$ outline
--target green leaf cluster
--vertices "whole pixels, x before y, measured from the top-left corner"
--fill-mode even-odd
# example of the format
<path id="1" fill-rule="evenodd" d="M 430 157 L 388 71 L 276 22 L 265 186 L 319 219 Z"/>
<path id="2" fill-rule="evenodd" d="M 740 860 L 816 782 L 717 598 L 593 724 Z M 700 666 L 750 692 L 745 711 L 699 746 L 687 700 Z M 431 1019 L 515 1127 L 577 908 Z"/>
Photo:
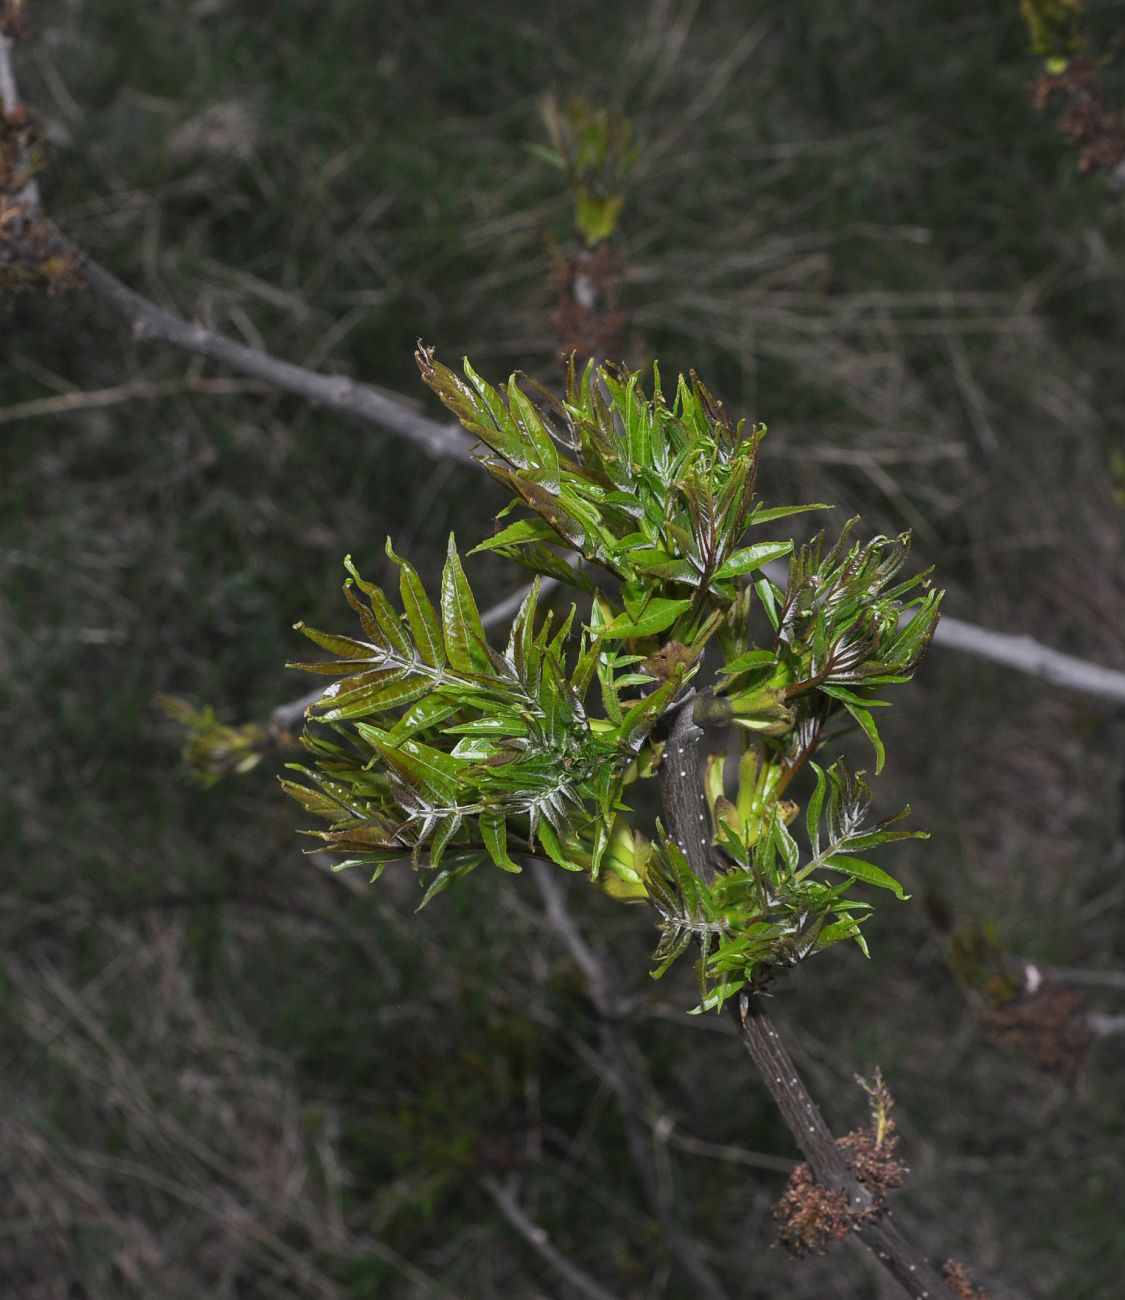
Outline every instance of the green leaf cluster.
<path id="1" fill-rule="evenodd" d="M 865 944 L 873 888 L 906 898 L 899 883 L 869 859 L 872 850 L 917 835 L 870 816 L 866 780 L 821 752 L 849 728 L 864 733 L 880 771 L 886 754 L 875 720 L 884 688 L 908 681 L 934 633 L 940 599 L 925 573 L 902 579 L 910 536 L 855 540 L 856 519 L 836 538 L 747 540 L 755 527 L 817 506 L 765 507 L 755 495 L 761 427 L 734 423 L 696 376 L 680 377 L 667 401 L 656 370 L 650 396 L 623 366 L 570 367 L 561 399 L 519 376 L 495 388 L 465 363 L 462 378 L 419 348 L 421 375 L 482 446 L 480 459 L 511 496 L 499 531 L 475 549 L 496 551 L 537 574 L 502 650 L 490 644 L 452 537 L 436 604 L 411 565 L 386 546 L 400 578 L 397 602 L 351 567 L 345 594 L 361 623 L 361 639 L 298 627 L 333 659 L 296 666 L 338 678 L 312 708 L 304 742 L 313 759 L 285 789 L 330 826 L 315 833 L 322 845 L 380 873 L 391 860 L 406 859 L 431 874 L 424 900 L 487 860 L 511 872 L 532 855 L 587 874 L 619 899 L 649 901 L 662 936 L 654 958 L 658 976 L 698 940 L 701 1008 L 718 1007 L 733 993 L 842 940 Z M 627 786 L 660 773 L 663 718 L 686 706 L 718 739 L 704 778 L 710 814 L 709 871 L 693 871 L 683 849 L 658 824 L 646 835 L 622 801 Z M 538 612 L 544 574 L 576 589 L 583 613 Z M 725 759 L 730 728 L 738 738 L 737 773 Z M 762 570 L 789 556 L 787 579 Z"/>
<path id="2" fill-rule="evenodd" d="M 702 950 L 697 966 L 701 997 L 699 1010 L 720 1009 L 726 999 L 749 984 L 762 985 L 779 971 L 846 939 L 868 952 L 861 926 L 875 913 L 871 901 L 850 895 L 856 883 L 889 891 L 902 901 L 908 897 L 896 879 L 868 860 L 872 849 L 904 839 L 925 838 L 924 833 L 889 829 L 910 811 L 877 821 L 869 819 L 870 793 L 862 774 L 852 775 L 841 758 L 826 770 L 810 762 L 816 782 L 803 819 L 807 840 L 804 852 L 790 829 L 798 814 L 797 804 L 777 797 L 784 768 L 764 761 L 753 748 L 741 755 L 737 801 L 727 801 L 723 792 L 723 757 L 712 759 L 710 778 L 714 840 L 725 865 L 709 886 L 693 875 L 679 846 L 663 836 L 646 862 L 645 885 L 661 919 L 662 938 L 655 954 L 657 978 L 697 939 Z"/>
<path id="3" fill-rule="evenodd" d="M 302 739 L 316 766 L 294 766 L 308 784 L 286 781 L 284 786 L 309 812 L 331 822 L 331 829 L 313 832 L 325 847 L 350 855 L 343 865 L 368 864 L 377 876 L 388 862 L 405 858 L 436 873 L 423 901 L 486 860 L 507 871 L 521 870 L 512 854 L 545 856 L 565 867 L 597 875 L 614 825 L 626 776 L 655 721 L 691 672 L 686 664 L 642 697 L 628 695 L 634 676 L 620 670 L 597 628 L 584 628 L 574 636 L 574 607 L 556 628 L 552 610 L 538 618 L 538 581 L 524 600 L 502 651 L 490 646 L 456 546 L 451 536 L 436 607 L 412 566 L 386 547 L 399 570 L 400 612 L 380 587 L 363 579 L 350 561 L 345 596 L 360 619 L 364 640 L 330 634 L 299 624 L 299 631 L 336 658 L 292 666 L 339 677 L 310 710 L 313 725 Z M 591 716 L 586 701 L 596 680 L 604 717 Z"/>
<path id="4" fill-rule="evenodd" d="M 625 182 L 639 155 L 639 146 L 633 141 L 630 121 L 622 112 L 594 106 L 581 97 L 575 96 L 563 101 L 550 93 L 540 102 L 541 114 L 551 146 L 532 145 L 532 151 L 564 171 L 574 197 L 574 221 L 576 229 L 587 246 L 592 247 L 609 238 L 615 230 L 625 199 Z"/>
<path id="5" fill-rule="evenodd" d="M 790 540 L 767 540 L 744 545 L 748 530 L 821 505 L 766 509 L 754 498 L 762 427 L 735 423 L 696 376 L 679 377 L 671 403 L 665 400 L 657 368 L 651 398 L 642 389 L 639 376 L 621 367 L 569 364 L 565 397 L 561 400 L 534 383 L 514 376 L 496 389 L 464 362 L 464 379 L 437 361 L 431 350 L 421 348 L 417 356 L 423 379 L 483 446 L 482 464 L 515 498 L 512 508 L 522 515 L 476 549 L 496 551 L 537 572 L 590 588 L 592 584 L 550 549 L 558 546 L 619 579 L 625 616 L 616 626 L 620 636 L 657 635 L 689 645 L 718 626 L 711 616 L 727 611 L 742 591 L 747 575 L 791 552 Z"/>
<path id="6" fill-rule="evenodd" d="M 257 766 L 270 746 L 270 737 L 265 728 L 253 722 L 237 726 L 221 723 L 210 705 L 198 706 L 179 697 L 157 696 L 156 703 L 180 730 L 183 740 L 181 755 L 184 761 L 191 769 L 197 782 L 205 787 L 210 787 L 227 775 L 243 775 Z"/>

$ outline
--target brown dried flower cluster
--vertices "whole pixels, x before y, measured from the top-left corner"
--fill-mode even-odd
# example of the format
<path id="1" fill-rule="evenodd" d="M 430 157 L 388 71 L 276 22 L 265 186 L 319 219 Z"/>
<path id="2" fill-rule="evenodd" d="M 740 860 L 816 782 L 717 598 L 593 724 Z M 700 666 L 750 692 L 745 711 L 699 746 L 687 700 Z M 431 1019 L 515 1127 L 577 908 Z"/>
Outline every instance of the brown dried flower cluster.
<path id="1" fill-rule="evenodd" d="M 52 293 L 81 286 L 79 258 L 76 253 L 57 238 L 39 207 L 26 188 L 42 164 L 44 155 L 43 137 L 38 118 L 22 105 L 18 105 L 5 114 L 0 112 L 0 291 L 16 292 L 45 288 Z"/>
<path id="2" fill-rule="evenodd" d="M 23 188 L 42 164 L 43 156 L 42 132 L 37 117 L 23 105 L 17 105 L 6 113 L 0 112 L 0 193 L 15 193 Z"/>
<path id="3" fill-rule="evenodd" d="M 26 26 L 26 17 L 24 0 L 0 0 L 0 33 L 11 39 L 16 39 L 25 34 Z"/>
<path id="4" fill-rule="evenodd" d="M 857 1224 L 874 1221 L 886 1210 L 886 1192 L 902 1185 L 907 1169 L 896 1156 L 898 1139 L 890 1112 L 894 1102 L 880 1074 L 877 1070 L 872 1084 L 859 1080 L 869 1096 L 872 1113 L 872 1126 L 848 1133 L 837 1142 L 849 1166 L 871 1195 L 870 1203 L 862 1210 L 852 1209 L 845 1191 L 825 1187 L 817 1182 L 807 1162 L 800 1164 L 792 1173 L 782 1197 L 774 1209 L 774 1215 L 781 1223 L 779 1241 L 793 1256 L 800 1257 L 810 1253 L 823 1253 L 833 1241 L 842 1240 Z"/>
<path id="5" fill-rule="evenodd" d="M 580 358 L 621 355 L 625 314 L 617 308 L 617 292 L 623 267 L 622 259 L 604 244 L 592 250 L 581 252 L 573 258 L 565 258 L 556 251 L 552 260 L 551 284 L 556 294 L 557 305 L 551 315 L 550 322 L 565 356 L 575 352 Z"/>
<path id="6" fill-rule="evenodd" d="M 942 1268 L 942 1273 L 952 1293 L 960 1300 L 989 1300 L 987 1291 L 974 1285 L 971 1271 L 961 1262 L 951 1259 L 946 1261 Z"/>
<path id="7" fill-rule="evenodd" d="M 1093 1038 L 1092 1032 L 1082 1017 L 1083 997 L 1078 991 L 1058 989 L 1046 984 L 1035 993 L 1025 995 L 1003 1006 L 985 1012 L 983 1021 L 996 1043 L 1028 1053 L 1041 1069 L 1054 1073 L 1072 1073 L 1081 1061 Z"/>
<path id="8" fill-rule="evenodd" d="M 1120 111 L 1110 103 L 1102 87 L 1100 69 L 1088 58 L 1076 57 L 1068 60 L 1065 69 L 1056 73 L 1046 72 L 1030 85 L 1031 101 L 1037 109 L 1044 110 L 1059 96 L 1065 98 L 1065 107 L 1058 121 L 1058 131 L 1079 151 L 1078 170 L 1083 173 L 1094 171 L 1113 171 L 1125 158 L 1125 122 Z"/>

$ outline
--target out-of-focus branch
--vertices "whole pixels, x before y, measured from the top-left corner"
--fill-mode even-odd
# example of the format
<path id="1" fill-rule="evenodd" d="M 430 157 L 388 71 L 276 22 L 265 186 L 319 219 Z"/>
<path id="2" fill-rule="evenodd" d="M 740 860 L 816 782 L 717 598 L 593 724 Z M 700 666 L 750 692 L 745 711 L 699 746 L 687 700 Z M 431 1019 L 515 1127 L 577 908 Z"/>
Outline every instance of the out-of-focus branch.
<path id="1" fill-rule="evenodd" d="M 1040 966 L 1036 963 L 1026 962 L 1024 975 L 1025 983 L 1030 990 L 1034 978 L 1028 973 L 1033 970 L 1037 972 L 1040 981 L 1044 978 L 1056 986 L 1083 986 L 1107 988 L 1125 992 L 1125 971 L 1078 968 L 1064 968 L 1049 966 Z"/>
<path id="2" fill-rule="evenodd" d="M 167 381 L 134 381 L 100 389 L 71 391 L 18 403 L 0 409 L 0 426 L 23 420 L 109 407 L 123 402 L 147 400 L 186 394 L 217 396 L 260 394 L 272 391 L 272 386 L 256 381 L 221 378 L 187 378 Z"/>
<path id="3" fill-rule="evenodd" d="M 1125 1014 L 1117 1014 L 1113 1015 L 1096 1012 L 1091 1012 L 1086 1015 L 1086 1022 L 1090 1030 L 1098 1037 L 1104 1037 L 1125 1035 Z"/>
<path id="4" fill-rule="evenodd" d="M 693 1280 L 697 1295 L 714 1300 L 724 1300 L 727 1294 L 700 1258 L 694 1244 L 681 1225 L 662 1188 L 653 1152 L 652 1138 L 641 1109 L 641 1086 L 621 1029 L 621 1010 L 613 979 L 599 955 L 589 946 L 567 907 L 554 868 L 538 860 L 530 865 L 545 906 L 547 919 L 564 944 L 583 977 L 597 1020 L 602 1053 L 619 1107 L 630 1158 L 652 1212 L 661 1226 L 667 1245 L 686 1274 Z"/>
<path id="5" fill-rule="evenodd" d="M 937 627 L 933 643 L 1009 667 L 1059 686 L 1108 701 L 1125 704 L 1125 672 L 1107 667 L 1056 651 L 1027 636 L 996 632 L 943 614 Z"/>
<path id="6" fill-rule="evenodd" d="M 523 1211 L 512 1192 L 490 1177 L 481 1179 L 483 1188 L 492 1198 L 507 1221 L 538 1255 L 552 1267 L 567 1283 L 588 1300 L 618 1300 L 615 1296 L 560 1252 L 551 1242 L 547 1232 Z"/>
<path id="7" fill-rule="evenodd" d="M 405 438 L 433 458 L 471 462 L 470 441 L 458 427 L 438 422 L 414 411 L 375 388 L 343 376 L 323 375 L 277 358 L 236 341 L 214 329 L 188 321 L 130 289 L 107 270 L 77 250 L 59 234 L 60 251 L 77 251 L 79 272 L 94 297 L 130 325 L 135 338 L 164 342 L 269 384 L 344 415 L 354 417 Z"/>
<path id="8" fill-rule="evenodd" d="M 14 67 L 12 38 L 7 31 L 0 29 L 0 110 L 6 116 L 14 114 L 21 104 Z M 39 191 L 37 182 L 32 178 L 27 181 L 18 194 L 13 196 L 17 202 L 32 209 L 39 207 Z"/>

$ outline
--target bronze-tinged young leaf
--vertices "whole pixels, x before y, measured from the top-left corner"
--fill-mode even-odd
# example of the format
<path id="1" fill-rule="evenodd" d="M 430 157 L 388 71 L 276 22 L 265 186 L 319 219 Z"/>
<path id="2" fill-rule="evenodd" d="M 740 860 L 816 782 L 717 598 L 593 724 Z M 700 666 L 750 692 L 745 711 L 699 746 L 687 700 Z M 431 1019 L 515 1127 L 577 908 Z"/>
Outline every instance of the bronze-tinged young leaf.
<path id="1" fill-rule="evenodd" d="M 477 606 L 461 565 L 453 534 L 449 538 L 446 563 L 443 571 L 441 589 L 441 601 L 445 646 L 450 664 L 459 671 L 489 675 L 491 668 L 484 631 Z"/>
<path id="2" fill-rule="evenodd" d="M 394 552 L 389 536 L 386 543 L 387 556 L 400 568 L 400 594 L 417 650 L 427 664 L 439 668 L 444 666 L 446 659 L 440 624 L 435 610 L 415 569 L 409 563 Z"/>
<path id="3" fill-rule="evenodd" d="M 366 717 L 385 712 L 412 702 L 434 689 L 431 678 L 409 673 L 401 668 L 354 675 L 333 683 L 310 709 L 310 716 L 321 722 L 335 722 Z"/>
<path id="4" fill-rule="evenodd" d="M 321 791 L 293 781 L 280 779 L 280 785 L 285 793 L 299 802 L 309 814 L 331 821 L 338 821 L 350 811 L 336 799 Z"/>
<path id="5" fill-rule="evenodd" d="M 401 659 L 408 662 L 414 658 L 413 649 L 399 617 L 380 587 L 362 578 L 348 555 L 344 561 L 352 579 L 368 598 L 375 620 L 394 653 Z M 348 595 L 347 585 L 344 593 Z"/>
<path id="6" fill-rule="evenodd" d="M 389 743 L 385 734 L 367 724 L 357 723 L 357 730 L 372 746 L 391 770 L 420 796 L 425 804 L 444 809 L 454 809 L 458 803 L 458 778 L 464 764 L 453 756 L 411 739 L 396 746 Z"/>
<path id="7" fill-rule="evenodd" d="M 517 377 L 514 373 L 510 378 L 507 388 L 507 395 L 510 412 L 528 447 L 528 465 L 538 483 L 553 495 L 560 491 L 560 467 L 557 449 L 538 412 L 518 386 Z"/>
<path id="8" fill-rule="evenodd" d="M 354 670 L 358 664 L 378 663 L 385 657 L 379 647 L 344 636 L 326 633 L 311 627 L 301 621 L 292 626 L 322 648 L 337 655 L 338 659 L 329 663 L 291 663 L 286 666 L 306 671 L 321 672 L 339 672 L 337 665 L 343 665 Z"/>

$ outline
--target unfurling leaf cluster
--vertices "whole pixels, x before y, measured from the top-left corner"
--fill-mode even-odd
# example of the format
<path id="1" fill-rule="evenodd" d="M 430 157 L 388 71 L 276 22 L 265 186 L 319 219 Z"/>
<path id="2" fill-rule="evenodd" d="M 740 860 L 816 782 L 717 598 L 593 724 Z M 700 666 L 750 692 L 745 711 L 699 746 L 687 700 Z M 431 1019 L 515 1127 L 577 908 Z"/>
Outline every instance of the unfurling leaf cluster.
<path id="1" fill-rule="evenodd" d="M 691 671 L 686 664 L 644 695 L 626 696 L 635 675 L 619 672 L 600 632 L 585 627 L 573 638 L 574 608 L 555 628 L 553 611 L 538 619 L 538 582 L 533 584 L 516 617 L 503 652 L 489 645 L 452 536 L 441 583 L 440 614 L 411 565 L 387 548 L 400 573 L 401 614 L 380 587 L 364 580 L 351 564 L 345 595 L 359 617 L 365 640 L 331 635 L 298 624 L 302 632 L 336 659 L 294 666 L 340 676 L 313 707 L 303 743 L 315 757 L 316 768 L 295 767 L 311 784 L 283 783 L 309 811 L 332 822 L 331 830 L 314 832 L 326 846 L 380 873 L 388 862 L 407 858 L 436 872 L 424 900 L 490 858 L 502 870 L 520 871 L 514 856 L 543 855 L 568 868 L 598 875 L 627 775 L 654 723 Z M 591 716 L 586 700 L 596 679 L 605 717 Z"/>
<path id="2" fill-rule="evenodd" d="M 574 224 L 586 245 L 591 248 L 607 239 L 614 233 L 625 199 L 625 182 L 639 155 L 639 147 L 632 139 L 632 129 L 628 118 L 620 112 L 593 106 L 579 96 L 560 101 L 553 93 L 541 100 L 541 113 L 551 146 L 528 146 L 537 154 L 564 171 L 574 198 Z"/>
<path id="3" fill-rule="evenodd" d="M 733 993 L 846 938 L 866 949 L 862 929 L 874 906 L 856 887 L 875 887 L 905 897 L 897 881 L 867 859 L 872 849 L 913 835 L 869 817 L 867 785 L 842 762 L 813 760 L 842 729 L 859 728 L 883 765 L 876 690 L 908 680 L 934 632 L 939 598 L 923 574 L 899 582 L 910 537 L 853 541 L 854 519 L 835 541 L 748 540 L 756 526 L 818 506 L 766 508 L 754 496 L 763 427 L 735 424 L 696 377 L 680 378 L 668 402 L 656 371 L 651 397 L 623 366 L 570 368 L 562 399 L 517 376 L 494 388 L 465 363 L 463 379 L 419 349 L 422 376 L 482 446 L 478 457 L 512 496 L 501 530 L 475 549 L 496 551 L 537 574 L 502 650 L 490 645 L 452 537 L 436 604 L 411 565 L 386 546 L 400 578 L 397 603 L 350 565 L 345 593 L 362 626 L 358 639 L 297 626 L 334 659 L 296 666 L 338 678 L 311 709 L 303 742 L 314 760 L 285 788 L 330 827 L 313 833 L 324 846 L 380 873 L 390 861 L 407 860 L 430 873 L 424 900 L 487 860 L 511 872 L 532 855 L 587 874 L 616 897 L 650 901 L 661 932 L 656 975 L 698 939 L 702 1007 L 718 1007 Z M 684 850 L 659 824 L 645 835 L 622 800 L 629 784 L 659 772 L 668 719 L 683 707 L 719 741 L 706 767 L 708 871 L 693 870 Z M 575 589 L 582 612 L 540 612 L 540 574 Z M 762 568 L 790 555 L 788 579 L 778 583 Z M 732 730 L 737 739 L 737 775 L 724 757 Z"/>

